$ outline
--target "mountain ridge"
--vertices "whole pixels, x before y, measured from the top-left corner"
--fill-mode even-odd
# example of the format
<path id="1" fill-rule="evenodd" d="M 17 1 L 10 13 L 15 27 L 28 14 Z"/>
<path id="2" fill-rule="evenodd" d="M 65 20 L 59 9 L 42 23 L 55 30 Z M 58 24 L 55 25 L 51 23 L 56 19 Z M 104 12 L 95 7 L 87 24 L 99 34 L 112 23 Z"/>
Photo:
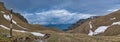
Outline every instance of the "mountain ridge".
<path id="1" fill-rule="evenodd" d="M 119 35 L 120 34 L 120 32 L 118 32 L 120 29 L 119 29 L 119 25 L 112 25 L 112 24 L 114 24 L 114 22 L 116 22 L 119 23 L 120 20 L 120 17 L 119 16 L 120 16 L 120 10 L 113 12 L 109 14 L 104 16 L 101 16 L 100 17 L 92 20 L 89 20 L 82 24 L 75 29 L 71 30 L 67 32 L 72 32 L 72 33 L 83 33 L 83 34 L 88 34 L 90 31 L 89 30 L 90 30 L 90 26 L 89 26 L 90 21 L 91 21 L 92 27 L 91 31 L 93 31 L 94 32 L 95 30 L 98 29 L 98 27 L 100 27 L 100 26 L 110 26 L 110 27 L 108 27 L 108 29 L 107 30 L 105 30 L 105 32 L 102 33 L 97 35 L 105 35 L 105 36 Z M 111 25 L 111 26 L 110 25 Z M 116 28 L 116 29 L 115 29 Z M 113 31 L 113 32 L 112 32 Z"/>
<path id="2" fill-rule="evenodd" d="M 70 26 L 66 31 L 68 31 L 74 29 L 82 24 L 87 21 L 93 19 L 95 19 L 101 16 L 92 16 L 86 19 L 81 19 L 79 20 L 75 23 Z"/>

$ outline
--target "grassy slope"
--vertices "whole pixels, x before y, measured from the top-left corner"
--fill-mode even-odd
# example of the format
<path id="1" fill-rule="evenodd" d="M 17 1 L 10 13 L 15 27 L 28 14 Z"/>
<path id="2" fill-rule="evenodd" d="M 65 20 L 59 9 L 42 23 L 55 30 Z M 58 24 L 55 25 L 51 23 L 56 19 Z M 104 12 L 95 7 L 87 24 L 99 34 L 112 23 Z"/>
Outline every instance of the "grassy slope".
<path id="1" fill-rule="evenodd" d="M 115 12 L 109 14 L 109 15 L 102 16 L 96 19 L 93 19 L 92 22 L 93 27 L 92 31 L 96 31 L 94 30 L 96 29 L 100 26 L 108 26 L 112 24 L 113 22 L 117 22 L 120 21 L 120 10 Z M 103 33 L 101 35 L 111 36 L 114 35 L 119 35 L 120 33 L 119 29 L 120 31 L 120 25 L 114 25 L 112 26 L 111 26 Z M 75 29 L 68 31 L 70 32 L 77 33 L 81 33 L 88 34 L 90 28 L 89 27 L 89 23 L 88 25 L 89 21 L 88 21 L 84 23 Z M 117 19 L 111 20 L 109 19 L 113 18 L 115 17 Z"/>
<path id="2" fill-rule="evenodd" d="M 14 42 L 18 41 L 16 42 L 21 41 L 22 42 L 22 41 L 26 42 L 24 41 L 28 41 L 23 39 L 28 37 L 29 39 L 27 40 L 31 41 L 35 41 L 33 40 L 37 37 L 35 36 L 34 36 L 31 34 L 27 33 L 15 32 L 13 30 L 13 37 L 11 38 L 7 37 L 9 36 L 9 30 L 8 30 L 1 28 L 0 29 L 0 42 Z"/>
<path id="3" fill-rule="evenodd" d="M 119 38 L 120 40 L 120 36 L 89 36 L 85 34 L 73 33 L 50 33 L 53 35 L 47 40 L 50 42 L 120 42 Z"/>

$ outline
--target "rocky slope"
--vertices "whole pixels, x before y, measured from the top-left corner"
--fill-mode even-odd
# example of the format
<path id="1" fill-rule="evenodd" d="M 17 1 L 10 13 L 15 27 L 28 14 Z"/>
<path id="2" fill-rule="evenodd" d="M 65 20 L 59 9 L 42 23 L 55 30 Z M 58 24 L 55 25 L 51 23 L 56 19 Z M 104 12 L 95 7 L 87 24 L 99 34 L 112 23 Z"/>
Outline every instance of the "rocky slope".
<path id="1" fill-rule="evenodd" d="M 105 35 L 106 36 L 119 35 L 120 33 L 119 29 L 120 31 L 120 10 L 117 11 L 104 16 L 98 17 L 99 18 L 89 20 L 85 22 L 79 26 L 74 29 L 68 31 L 68 32 L 75 33 L 80 33 L 86 34 L 90 35 L 88 34 L 97 35 Z"/>

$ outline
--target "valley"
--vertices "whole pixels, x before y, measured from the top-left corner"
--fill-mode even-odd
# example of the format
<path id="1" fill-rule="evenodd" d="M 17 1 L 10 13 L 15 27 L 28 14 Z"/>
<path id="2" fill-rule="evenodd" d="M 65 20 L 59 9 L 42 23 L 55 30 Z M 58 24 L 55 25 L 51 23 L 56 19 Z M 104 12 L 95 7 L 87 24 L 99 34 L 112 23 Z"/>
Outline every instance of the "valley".
<path id="1" fill-rule="evenodd" d="M 15 13 L 13 10 L 12 17 L 12 29 L 13 37 L 11 38 L 9 38 L 10 32 L 9 33 L 10 29 L 10 19 L 11 11 L 6 9 L 4 6 L 4 3 L 2 2 L 0 2 L 0 42 L 120 42 L 120 30 L 119 32 L 120 28 L 120 10 L 113 12 L 107 15 L 101 16 L 94 16 L 87 19 L 84 19 L 80 20 L 74 24 L 73 25 L 71 24 L 59 24 L 61 25 L 55 24 L 51 26 L 47 25 L 45 26 L 38 24 L 32 24 L 28 23 L 27 19 L 19 13 Z M 62 27 L 66 26 L 65 29 L 68 28 L 68 26 L 70 26 L 69 29 L 68 29 L 64 31 L 61 31 L 64 30 L 64 28 Z M 52 26 L 56 26 L 57 27 L 52 27 Z M 59 25 L 61 28 L 58 28 Z M 61 30 L 59 29 L 63 29 Z"/>

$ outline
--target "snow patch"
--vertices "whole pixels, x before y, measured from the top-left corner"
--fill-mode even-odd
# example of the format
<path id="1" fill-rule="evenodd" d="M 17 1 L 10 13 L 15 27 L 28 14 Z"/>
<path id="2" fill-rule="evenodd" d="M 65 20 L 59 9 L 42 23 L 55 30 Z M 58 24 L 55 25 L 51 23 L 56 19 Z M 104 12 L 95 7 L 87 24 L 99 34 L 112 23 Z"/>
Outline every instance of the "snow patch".
<path id="1" fill-rule="evenodd" d="M 15 30 L 13 31 L 19 32 L 23 32 L 24 33 L 28 31 L 20 30 Z"/>
<path id="2" fill-rule="evenodd" d="M 101 33 L 105 32 L 105 30 L 110 26 L 101 26 L 97 28 L 94 32 L 91 30 L 92 28 L 92 23 L 91 25 L 92 22 L 90 20 L 89 25 L 90 29 L 88 34 L 90 36 L 96 35 Z"/>
<path id="3" fill-rule="evenodd" d="M 5 19 L 10 20 L 11 19 L 9 15 L 4 15 L 6 14 L 3 15 Z"/>
<path id="4" fill-rule="evenodd" d="M 101 26 L 97 28 L 94 32 L 91 30 L 89 31 L 88 35 L 91 36 L 99 34 L 105 32 L 105 29 L 106 31 L 109 26 Z"/>
<path id="5" fill-rule="evenodd" d="M 11 19 L 9 15 L 3 14 L 3 15 L 5 19 L 10 21 Z M 17 24 L 16 21 L 12 20 L 13 23 L 16 24 Z"/>
<path id="6" fill-rule="evenodd" d="M 115 20 L 117 18 L 113 17 L 115 18 L 110 18 L 110 20 Z"/>
<path id="7" fill-rule="evenodd" d="M 30 33 L 36 36 L 42 36 L 42 38 L 45 34 L 34 32 L 32 32 Z"/>
<path id="8" fill-rule="evenodd" d="M 91 36 L 93 36 L 94 32 L 91 30 L 90 29 L 88 35 Z"/>
<path id="9" fill-rule="evenodd" d="M 91 25 L 92 22 L 90 20 L 89 25 L 92 30 L 92 23 Z"/>
<path id="10" fill-rule="evenodd" d="M 90 29 L 92 29 L 92 25 L 90 20 L 89 24 L 90 28 L 88 35 L 91 36 L 96 35 L 102 33 L 106 32 L 104 31 L 108 29 L 107 28 L 113 25 L 120 25 L 120 21 L 116 22 L 114 22 L 109 26 L 99 26 L 94 32 Z M 114 18 L 116 17 L 112 18 L 109 20 L 113 20 L 117 18 Z"/>
<path id="11" fill-rule="evenodd" d="M 118 22 L 113 22 L 112 26 L 113 25 L 120 25 L 120 21 Z"/>
<path id="12" fill-rule="evenodd" d="M 94 34 L 92 30 L 91 31 L 92 27 L 92 23 L 91 25 L 92 22 L 90 20 L 89 25 L 90 29 L 88 35 L 91 36 Z"/>
<path id="13" fill-rule="evenodd" d="M 26 33 L 30 33 L 34 35 L 35 36 L 39 36 L 43 37 L 45 34 L 40 33 L 36 32 L 29 32 L 22 30 L 17 30 L 13 29 L 13 31 L 18 32 Z M 5 29 L 9 30 L 11 29 L 3 25 L 0 25 L 0 27 L 4 28 Z"/>
<path id="14" fill-rule="evenodd" d="M 9 15 L 3 14 L 5 15 L 3 15 L 6 20 L 10 21 L 11 19 Z M 11 21 L 19 27 L 23 29 L 27 29 L 23 27 L 19 25 L 18 25 L 16 21 L 13 20 Z"/>
<path id="15" fill-rule="evenodd" d="M 5 29 L 10 30 L 9 28 L 3 25 L 0 25 L 0 27 L 1 27 Z"/>
<path id="16" fill-rule="evenodd" d="M 9 30 L 11 29 L 3 25 L 0 25 L 0 27 L 1 27 L 5 29 Z M 20 32 L 27 32 L 22 30 L 17 30 L 13 29 L 13 31 Z"/>
<path id="17" fill-rule="evenodd" d="M 98 27 L 94 32 L 94 35 L 98 35 L 97 34 L 105 32 L 105 30 L 110 26 L 102 26 Z"/>

